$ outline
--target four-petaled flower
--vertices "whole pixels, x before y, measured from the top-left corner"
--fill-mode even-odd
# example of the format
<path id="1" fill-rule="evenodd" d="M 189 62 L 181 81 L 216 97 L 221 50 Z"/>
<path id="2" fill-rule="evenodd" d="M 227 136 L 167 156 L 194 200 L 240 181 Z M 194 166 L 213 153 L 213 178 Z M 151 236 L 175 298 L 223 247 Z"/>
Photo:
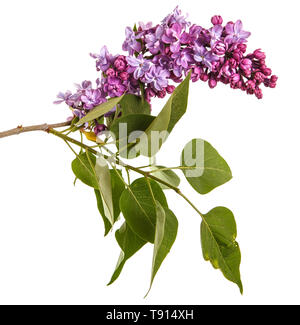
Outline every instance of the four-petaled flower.
<path id="1" fill-rule="evenodd" d="M 96 67 L 99 72 L 100 70 L 105 72 L 109 67 L 110 66 L 113 59 L 113 57 L 108 51 L 106 46 L 103 46 L 101 50 L 100 49 L 100 54 L 90 54 L 95 60 L 96 58 Z"/>
<path id="2" fill-rule="evenodd" d="M 212 68 L 212 63 L 218 60 L 218 57 L 213 54 L 212 53 L 212 52 L 207 50 L 204 46 L 200 45 L 201 46 L 197 45 L 194 48 L 194 59 L 196 62 L 201 63 L 205 66 L 211 70 Z"/>
<path id="3" fill-rule="evenodd" d="M 225 38 L 225 42 L 229 44 L 236 43 L 244 43 L 248 40 L 246 39 L 252 34 L 249 32 L 243 31 L 243 25 L 240 19 L 235 23 L 228 23 L 225 28 L 227 35 Z"/>
<path id="4" fill-rule="evenodd" d="M 144 76 L 145 73 L 148 72 L 151 66 L 151 62 L 150 61 L 145 59 L 141 53 L 138 57 L 131 56 L 127 57 L 127 62 L 129 65 L 128 72 L 131 73 L 133 72 L 133 77 L 136 79 L 138 79 Z"/>
<path id="5" fill-rule="evenodd" d="M 155 90 L 156 89 L 158 91 L 162 91 L 163 89 L 164 88 L 168 86 L 168 79 L 170 75 L 170 71 L 166 70 L 159 66 L 154 66 L 154 65 L 150 68 L 149 72 L 146 73 L 144 78 L 146 83 L 152 84 Z"/>
<path id="6" fill-rule="evenodd" d="M 125 31 L 126 38 L 122 46 L 122 48 L 124 51 L 128 51 L 131 56 L 134 52 L 140 52 L 141 48 L 141 45 L 137 40 L 139 36 L 135 34 L 135 32 L 129 27 L 127 27 Z"/>

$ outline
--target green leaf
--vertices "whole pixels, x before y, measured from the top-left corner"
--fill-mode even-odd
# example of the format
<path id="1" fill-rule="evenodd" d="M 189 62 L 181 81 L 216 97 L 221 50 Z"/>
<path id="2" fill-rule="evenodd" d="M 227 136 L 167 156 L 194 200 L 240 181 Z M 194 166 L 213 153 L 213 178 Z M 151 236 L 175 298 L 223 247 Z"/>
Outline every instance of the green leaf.
<path id="1" fill-rule="evenodd" d="M 117 230 L 115 236 L 118 243 L 122 251 L 121 252 L 114 272 L 108 285 L 112 284 L 119 276 L 127 260 L 146 244 L 146 241 L 143 240 L 132 231 L 126 222 L 123 224 L 119 230 Z"/>
<path id="2" fill-rule="evenodd" d="M 155 118 L 155 117 L 151 115 L 141 114 L 130 114 L 117 119 L 114 122 L 111 126 L 110 130 L 115 136 L 117 141 L 116 145 L 119 151 L 121 157 L 125 158 L 130 159 L 138 157 L 140 153 L 135 151 L 134 147 L 139 140 L 142 131 L 145 131 L 147 128 Z"/>
<path id="3" fill-rule="evenodd" d="M 94 188 L 97 202 L 98 209 L 103 219 L 105 227 L 105 235 L 108 233 L 112 226 L 111 221 L 107 217 L 107 213 L 104 209 L 103 201 L 100 192 L 98 179 L 95 174 L 90 162 L 95 166 L 94 169 L 96 169 L 96 158 L 94 154 L 89 153 L 89 159 L 87 158 L 87 154 L 86 152 L 79 155 L 72 163 L 72 169 L 76 177 L 81 180 L 85 184 Z M 110 180 L 111 184 L 108 188 L 110 187 L 112 192 L 113 216 L 113 223 L 118 219 L 120 212 L 119 203 L 119 199 L 125 187 L 123 183 L 115 170 L 110 170 Z M 122 174 L 119 172 L 120 176 Z"/>
<path id="4" fill-rule="evenodd" d="M 96 160 L 95 168 L 95 172 L 98 182 L 98 187 L 103 203 L 104 213 L 106 217 L 113 226 L 114 223 L 114 213 L 113 209 L 112 190 L 110 173 L 108 165 L 105 159 L 101 156 L 99 156 Z"/>
<path id="5" fill-rule="evenodd" d="M 113 207 L 114 215 L 114 224 L 118 219 L 120 214 L 119 201 L 121 195 L 125 188 L 124 184 L 121 180 L 117 173 L 122 177 L 121 171 L 119 170 L 117 171 L 113 169 L 110 169 L 111 184 L 112 192 Z M 100 194 L 99 190 L 95 189 L 95 194 L 96 196 L 98 209 L 103 219 L 104 224 L 105 228 L 105 236 L 108 234 L 112 227 L 111 223 L 108 220 L 105 215 L 104 210 L 102 198 Z"/>
<path id="6" fill-rule="evenodd" d="M 115 97 L 110 99 L 106 102 L 99 105 L 92 109 L 88 114 L 78 121 L 76 125 L 81 125 L 87 122 L 89 122 L 102 116 L 114 108 L 122 99 L 124 95 L 123 95 L 119 97 Z"/>
<path id="7" fill-rule="evenodd" d="M 180 183 L 180 179 L 176 173 L 173 170 L 169 169 L 163 169 L 166 168 L 167 167 L 161 166 L 154 166 L 150 168 L 153 170 L 155 170 L 155 172 L 152 171 L 151 174 L 156 177 L 166 182 L 175 187 L 178 187 Z M 169 189 L 171 188 L 163 184 L 159 183 L 162 189 Z M 158 169 L 162 169 L 162 170 L 160 170 Z"/>
<path id="8" fill-rule="evenodd" d="M 150 114 L 150 106 L 148 102 L 144 100 L 139 96 L 138 96 L 131 94 L 125 94 L 123 98 L 120 103 L 122 115 L 122 117 L 131 114 Z"/>
<path id="9" fill-rule="evenodd" d="M 184 114 L 186 112 L 187 106 L 189 88 L 190 72 L 181 84 L 180 83 L 174 91 L 165 105 L 161 111 L 145 131 L 147 137 L 147 141 L 148 147 L 142 150 L 141 154 L 147 156 L 154 156 L 158 152 L 160 148 L 167 138 L 169 133 L 170 133 L 176 124 Z M 158 136 L 153 136 L 153 132 L 157 132 L 161 134 Z"/>
<path id="10" fill-rule="evenodd" d="M 157 214 L 155 235 L 153 256 L 152 269 L 150 288 L 148 292 L 150 291 L 154 278 L 160 267 L 163 261 L 169 252 L 172 246 L 175 241 L 177 234 L 178 226 L 178 222 L 176 217 L 171 210 L 161 206 L 161 204 L 156 200 L 156 216 Z"/>
<path id="11" fill-rule="evenodd" d="M 112 228 L 112 224 L 111 223 L 107 218 L 104 211 L 103 203 L 101 195 L 99 190 L 95 189 L 94 190 L 96 196 L 97 204 L 97 205 L 99 212 L 102 217 L 105 229 L 105 233 L 104 236 L 106 236 Z"/>
<path id="12" fill-rule="evenodd" d="M 192 139 L 185 147 L 181 156 L 181 168 L 186 178 L 192 187 L 200 194 L 205 194 L 217 187 L 229 181 L 232 177 L 231 171 L 227 163 L 209 143 L 201 139 Z"/>
<path id="13" fill-rule="evenodd" d="M 217 207 L 212 210 L 203 216 L 203 220 L 201 224 L 201 240 L 203 256 L 205 260 L 210 261 L 214 268 L 219 268 L 227 279 L 237 284 L 242 294 L 243 288 L 240 276 L 239 268 L 241 260 L 241 255 L 238 243 L 235 240 L 237 235 L 236 224 L 232 212 L 228 209 L 224 207 Z"/>
<path id="14" fill-rule="evenodd" d="M 139 178 L 132 183 L 129 188 L 123 191 L 120 200 L 120 207 L 126 221 L 130 228 L 141 238 L 145 241 L 153 243 L 155 234 L 156 212 L 155 202 L 153 200 L 152 193 L 156 201 L 157 199 L 163 207 L 167 207 L 167 202 L 164 193 L 158 183 L 152 180 L 148 180 L 145 178 Z M 151 185 L 151 191 L 149 190 Z"/>
<path id="15" fill-rule="evenodd" d="M 79 154 L 77 158 L 72 161 L 72 169 L 76 177 L 80 180 L 85 184 L 89 186 L 97 189 L 99 187 L 97 178 L 96 178 L 92 168 L 87 157 L 87 153 L 85 152 L 80 154 Z M 96 158 L 94 154 L 89 153 L 89 157 L 91 162 L 95 165 L 96 161 Z"/>

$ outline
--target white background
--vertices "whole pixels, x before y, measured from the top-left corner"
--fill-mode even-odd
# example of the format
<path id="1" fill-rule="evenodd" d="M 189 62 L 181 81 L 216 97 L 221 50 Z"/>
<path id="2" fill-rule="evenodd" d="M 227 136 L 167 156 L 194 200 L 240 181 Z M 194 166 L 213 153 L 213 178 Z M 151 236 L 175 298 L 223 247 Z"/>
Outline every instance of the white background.
<path id="1" fill-rule="evenodd" d="M 241 273 L 244 286 L 244 296 L 240 295 L 237 287 L 229 282 L 202 257 L 199 234 L 200 218 L 183 200 L 168 192 L 169 204 L 179 219 L 179 234 L 170 254 L 166 259 L 158 274 L 148 298 L 143 299 L 149 284 L 152 255 L 151 244 L 144 248 L 127 263 L 119 279 L 110 287 L 106 286 L 114 269 L 119 253 L 113 234 L 104 239 L 102 221 L 97 209 L 93 191 L 79 182 L 73 187 L 73 175 L 69 165 L 74 155 L 59 138 L 39 132 L 20 135 L 0 140 L 0 304 L 294 304 L 299 303 L 300 280 L 299 243 L 300 220 L 299 199 L 300 195 L 299 96 L 299 42 L 297 1 L 182 1 L 77 1 L 55 0 L 47 1 L 11 1 L 0 2 L 0 75 L 1 108 L 0 131 L 22 125 L 64 121 L 70 115 L 67 106 L 54 106 L 52 102 L 58 92 L 73 88 L 73 83 L 88 79 L 95 80 L 98 76 L 88 52 L 97 52 L 105 43 L 113 53 L 121 52 L 125 27 L 139 21 L 151 21 L 158 22 L 178 4 L 184 12 L 189 12 L 191 21 L 206 27 L 210 25 L 210 16 L 220 13 L 226 21 L 242 19 L 245 29 L 253 32 L 249 42 L 249 51 L 262 47 L 267 54 L 267 63 L 280 78 L 277 90 L 264 89 L 264 100 L 259 101 L 254 97 L 222 85 L 213 90 L 201 82 L 191 85 L 188 111 L 171 135 L 158 157 L 158 163 L 174 166 L 178 163 L 181 150 L 190 139 L 200 137 L 210 142 L 228 162 L 233 172 L 234 180 L 204 196 L 198 195 L 183 179 L 181 188 L 204 213 L 216 206 L 223 205 L 234 211 L 238 227 L 238 239 L 242 253 Z M 163 106 L 158 100 L 155 112 Z"/>

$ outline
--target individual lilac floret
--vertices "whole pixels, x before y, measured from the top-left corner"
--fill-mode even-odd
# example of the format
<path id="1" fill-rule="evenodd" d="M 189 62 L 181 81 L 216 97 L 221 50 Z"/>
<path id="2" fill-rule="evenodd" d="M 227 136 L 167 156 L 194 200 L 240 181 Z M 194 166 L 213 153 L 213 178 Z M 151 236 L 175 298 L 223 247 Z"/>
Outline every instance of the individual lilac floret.
<path id="1" fill-rule="evenodd" d="M 153 65 L 150 69 L 150 71 L 145 74 L 145 82 L 153 85 L 154 89 L 158 91 L 162 91 L 163 89 L 164 88 L 168 86 L 168 78 L 170 77 L 170 73 L 168 70 L 164 70 L 162 67 Z"/>
<path id="2" fill-rule="evenodd" d="M 77 91 L 82 91 L 87 90 L 92 88 L 92 82 L 90 81 L 84 80 L 86 81 L 84 81 L 80 84 L 75 84 Z"/>
<path id="3" fill-rule="evenodd" d="M 162 25 L 165 26 L 171 26 L 175 23 L 179 23 L 181 25 L 185 28 L 190 25 L 190 21 L 189 23 L 187 20 L 188 15 L 184 16 L 179 8 L 176 6 L 172 13 L 165 17 L 162 21 Z"/>
<path id="4" fill-rule="evenodd" d="M 140 52 L 141 48 L 141 45 L 137 40 L 138 37 L 132 29 L 133 28 L 127 27 L 125 31 L 126 38 L 122 46 L 122 48 L 124 51 L 128 51 L 131 56 L 134 52 Z"/>
<path id="5" fill-rule="evenodd" d="M 162 37 L 162 41 L 167 44 L 170 44 L 170 50 L 174 53 L 176 53 L 180 51 L 181 45 L 182 41 L 181 43 L 182 31 L 182 27 L 180 24 L 176 23 L 172 25 L 172 27 L 166 29 L 166 30 Z"/>
<path id="6" fill-rule="evenodd" d="M 128 67 L 127 72 L 132 73 L 135 79 L 138 79 L 144 76 L 146 72 L 148 72 L 151 66 L 151 62 L 148 60 L 144 59 L 143 55 L 141 54 L 137 57 L 131 56 L 127 57 L 127 62 L 129 65 L 129 69 Z"/>
<path id="7" fill-rule="evenodd" d="M 90 54 L 91 57 L 95 59 L 96 59 L 96 67 L 99 72 L 100 70 L 105 72 L 109 67 L 110 66 L 112 61 L 113 61 L 113 57 L 108 51 L 106 46 L 103 46 L 101 50 L 100 49 L 100 54 Z"/>
<path id="8" fill-rule="evenodd" d="M 220 40 L 222 35 L 223 29 L 224 28 L 220 25 L 215 25 L 214 27 L 210 29 L 210 33 L 211 39 L 210 43 L 212 47 L 215 43 L 216 42 Z"/>
<path id="9" fill-rule="evenodd" d="M 98 105 L 107 101 L 106 98 L 103 97 L 103 94 L 101 90 L 97 89 L 93 90 L 94 89 L 90 89 L 86 90 L 84 95 L 81 96 L 81 99 L 84 104 L 84 107 L 87 109 L 91 109 Z"/>
<path id="10" fill-rule="evenodd" d="M 145 24 L 146 23 L 140 22 L 139 21 L 139 26 L 138 30 L 141 31 L 147 31 L 152 28 L 152 22 L 149 22 Z"/>
<path id="11" fill-rule="evenodd" d="M 113 97 L 118 97 L 122 95 L 126 91 L 126 87 L 122 84 L 121 79 L 120 79 L 116 77 L 108 77 L 107 79 L 107 83 L 104 84 L 104 91 L 108 93 L 108 96 Z"/>
<path id="12" fill-rule="evenodd" d="M 215 25 L 222 25 L 223 21 L 223 19 L 220 15 L 216 15 L 212 17 L 211 20 L 212 24 Z"/>
<path id="13" fill-rule="evenodd" d="M 201 63 L 205 66 L 211 70 L 212 68 L 212 63 L 218 60 L 219 58 L 216 56 L 211 53 L 213 52 L 208 51 L 205 47 L 201 45 L 201 46 L 196 45 L 194 48 L 194 60 L 199 63 Z"/>
<path id="14" fill-rule="evenodd" d="M 59 104 L 63 102 L 67 102 L 72 95 L 71 91 L 66 91 L 65 93 L 61 92 L 59 92 L 57 96 L 57 100 L 52 103 L 56 104 Z"/>
<path id="15" fill-rule="evenodd" d="M 240 19 L 235 23 L 231 23 L 233 22 L 228 23 L 225 28 L 227 35 L 225 38 L 225 42 L 229 44 L 236 43 L 243 43 L 247 42 L 247 38 L 252 34 L 249 32 L 243 31 L 243 25 Z"/>
<path id="16" fill-rule="evenodd" d="M 146 48 L 150 51 L 151 54 L 156 54 L 161 51 L 163 50 L 163 43 L 161 42 L 161 38 L 164 32 L 164 30 L 162 26 L 158 25 L 155 30 L 154 32 L 148 33 L 145 37 Z"/>

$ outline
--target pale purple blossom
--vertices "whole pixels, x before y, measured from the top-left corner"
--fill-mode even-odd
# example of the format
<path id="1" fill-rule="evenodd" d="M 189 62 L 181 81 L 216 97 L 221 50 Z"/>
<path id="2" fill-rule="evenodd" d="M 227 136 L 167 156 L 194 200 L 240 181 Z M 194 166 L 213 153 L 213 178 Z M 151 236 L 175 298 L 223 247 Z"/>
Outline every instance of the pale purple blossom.
<path id="1" fill-rule="evenodd" d="M 190 25 L 190 21 L 189 23 L 187 20 L 188 15 L 187 14 L 184 16 L 179 8 L 176 5 L 176 7 L 171 14 L 167 15 L 162 21 L 162 25 L 165 26 L 171 26 L 176 23 L 178 23 L 182 25 L 185 29 L 185 27 Z"/>
<path id="2" fill-rule="evenodd" d="M 122 83 L 121 79 L 120 79 L 116 77 L 108 77 L 106 82 L 103 87 L 104 91 L 108 93 L 108 96 L 113 97 L 118 97 L 122 95 L 126 90 L 126 88 Z"/>
<path id="3" fill-rule="evenodd" d="M 146 73 L 144 79 L 146 83 L 152 84 L 154 89 L 158 91 L 162 91 L 163 89 L 164 88 L 168 86 L 168 78 L 170 77 L 170 73 L 168 70 L 164 70 L 162 67 L 153 65 L 150 69 L 149 72 Z"/>
<path id="4" fill-rule="evenodd" d="M 103 97 L 103 94 L 101 90 L 99 89 L 94 89 L 96 90 L 90 89 L 89 89 L 85 91 L 84 95 L 81 96 L 81 100 L 83 103 L 84 104 L 84 108 L 89 109 L 87 110 L 94 108 L 94 107 L 103 103 L 107 101 L 106 98 Z"/>
<path id="5" fill-rule="evenodd" d="M 174 53 L 179 52 L 181 47 L 181 43 L 185 43 L 181 41 L 182 35 L 182 26 L 178 23 L 176 23 L 172 25 L 172 27 L 166 29 L 165 33 L 162 36 L 162 41 L 167 44 L 170 44 L 170 50 Z"/>
<path id="6" fill-rule="evenodd" d="M 216 25 L 210 29 L 210 33 L 211 39 L 210 43 L 212 47 L 213 46 L 215 42 L 219 41 L 221 38 L 222 33 L 223 31 L 223 27 L 220 25 Z"/>
<path id="7" fill-rule="evenodd" d="M 249 32 L 243 31 L 243 25 L 240 19 L 235 23 L 228 23 L 225 28 L 227 36 L 225 38 L 225 42 L 229 44 L 236 43 L 244 43 L 248 40 L 246 39 L 252 34 Z"/>
<path id="8" fill-rule="evenodd" d="M 130 27 L 126 27 L 125 33 L 126 37 L 126 38 L 122 46 L 122 48 L 124 51 L 128 51 L 131 56 L 134 52 L 140 52 L 141 48 L 141 44 L 137 41 L 138 36 L 135 33 Z"/>
<path id="9" fill-rule="evenodd" d="M 72 95 L 71 91 L 66 91 L 65 93 L 61 92 L 59 92 L 57 96 L 57 100 L 52 103 L 56 104 L 59 104 L 63 102 L 67 102 L 67 101 Z"/>
<path id="10" fill-rule="evenodd" d="M 95 59 L 96 59 L 96 67 L 99 72 L 100 70 L 105 72 L 108 69 L 112 62 L 114 57 L 109 53 L 107 47 L 105 46 L 104 45 L 100 51 L 100 54 L 90 54 L 91 57 Z"/>
<path id="11" fill-rule="evenodd" d="M 201 45 L 201 46 L 196 45 L 194 48 L 194 60 L 199 63 L 200 63 L 205 66 L 211 70 L 212 68 L 212 62 L 217 61 L 218 59 L 218 57 L 214 55 L 211 51 L 208 51 L 205 47 Z"/>
<path id="12" fill-rule="evenodd" d="M 145 59 L 141 53 L 138 57 L 132 56 L 128 56 L 127 58 L 127 62 L 129 66 L 128 70 L 126 70 L 130 73 L 133 73 L 133 77 L 136 79 L 138 79 L 144 76 L 146 72 L 148 72 L 151 66 L 151 62 L 150 61 Z"/>
<path id="13" fill-rule="evenodd" d="M 150 52 L 152 54 L 156 54 L 161 51 L 163 50 L 163 43 L 161 42 L 161 38 L 164 32 L 164 30 L 162 26 L 158 25 L 155 29 L 154 32 L 151 32 L 145 35 L 145 39 L 146 47 Z"/>

